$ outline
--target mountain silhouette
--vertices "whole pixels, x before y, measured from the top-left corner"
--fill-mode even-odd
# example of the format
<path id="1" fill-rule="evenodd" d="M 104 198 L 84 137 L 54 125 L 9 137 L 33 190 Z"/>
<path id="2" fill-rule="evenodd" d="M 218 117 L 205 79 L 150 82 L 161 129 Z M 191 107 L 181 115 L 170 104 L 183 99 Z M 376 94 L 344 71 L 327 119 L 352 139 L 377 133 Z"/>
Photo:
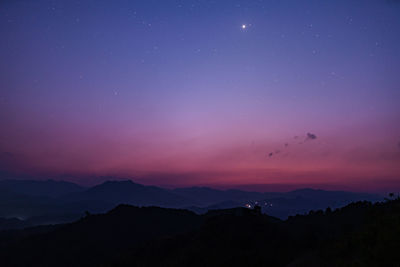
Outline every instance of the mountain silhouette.
<path id="1" fill-rule="evenodd" d="M 46 224 L 53 224 L 70 222 L 78 219 L 84 215 L 86 211 L 93 213 L 103 213 L 120 204 L 128 204 L 138 206 L 156 206 L 170 208 L 184 208 L 195 212 L 199 214 L 203 214 L 210 210 L 249 206 L 253 206 L 257 203 L 261 206 L 262 212 L 281 219 L 286 219 L 290 215 L 303 214 L 313 209 L 338 208 L 355 201 L 366 200 L 374 202 L 384 198 L 378 195 L 337 191 L 330 191 L 310 189 L 304 189 L 281 193 L 277 192 L 269 192 L 265 193 L 236 190 L 220 190 L 204 187 L 195 187 L 172 189 L 167 189 L 155 186 L 145 186 L 128 180 L 124 181 L 107 181 L 99 185 L 87 188 L 66 182 L 17 180 L 2 180 L 0 184 L 0 218 L 16 218 L 25 222 L 10 221 L 6 224 L 0 224 L 0 229 L 18 228 Z M 14 228 L 11 222 L 15 222 Z"/>
<path id="2" fill-rule="evenodd" d="M 108 181 L 93 187 L 85 191 L 68 196 L 69 200 L 76 201 L 105 201 L 114 205 L 119 204 L 128 204 L 140 206 L 152 206 L 154 205 L 162 207 L 181 207 L 194 204 L 191 200 L 173 193 L 168 190 L 153 186 L 145 186 L 128 180 L 126 181 Z"/>
<path id="3" fill-rule="evenodd" d="M 354 202 L 342 208 L 311 211 L 305 215 L 298 215 L 282 220 L 263 214 L 251 209 L 239 208 L 211 211 L 203 215 L 198 215 L 190 211 L 155 207 L 137 207 L 126 205 L 121 205 L 104 214 L 89 214 L 75 223 L 14 231 L 0 232 L 0 256 L 2 260 L 2 266 L 398 266 L 399 258 L 398 249 L 400 213 L 400 199 L 390 201 L 374 203 L 368 202 Z"/>
<path id="4" fill-rule="evenodd" d="M 234 201 L 239 203 L 248 202 L 248 201 L 262 199 L 266 197 L 266 193 L 252 192 L 237 190 L 219 190 L 206 187 L 188 187 L 186 188 L 178 188 L 171 191 L 176 194 L 180 195 L 184 197 L 193 199 L 197 202 L 204 206 L 212 205 L 223 202 L 230 201 Z M 275 193 L 271 193 L 272 196 Z"/>
<path id="5" fill-rule="evenodd" d="M 47 180 L 43 181 L 27 180 L 19 180 L 7 179 L 5 180 L 0 180 L 0 190 L 12 192 L 23 195 L 33 196 L 52 197 L 58 197 L 72 193 L 76 192 L 80 192 L 85 190 L 85 188 L 74 183 L 62 181 Z"/>

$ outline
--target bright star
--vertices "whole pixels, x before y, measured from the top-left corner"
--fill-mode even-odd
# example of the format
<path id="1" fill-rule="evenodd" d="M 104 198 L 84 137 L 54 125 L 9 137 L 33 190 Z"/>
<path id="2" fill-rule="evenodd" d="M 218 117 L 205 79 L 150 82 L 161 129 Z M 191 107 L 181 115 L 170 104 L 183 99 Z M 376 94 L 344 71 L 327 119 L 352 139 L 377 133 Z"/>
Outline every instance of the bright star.
<path id="1" fill-rule="evenodd" d="M 246 24 L 242 24 L 241 28 L 242 26 L 242 29 L 246 29 L 247 25 Z"/>

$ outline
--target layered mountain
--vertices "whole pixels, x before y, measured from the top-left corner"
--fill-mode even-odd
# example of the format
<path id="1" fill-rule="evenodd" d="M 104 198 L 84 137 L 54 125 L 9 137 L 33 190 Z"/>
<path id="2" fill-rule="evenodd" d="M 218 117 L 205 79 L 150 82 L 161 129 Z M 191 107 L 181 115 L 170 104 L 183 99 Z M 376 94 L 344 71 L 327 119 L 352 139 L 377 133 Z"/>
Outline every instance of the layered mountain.
<path id="1" fill-rule="evenodd" d="M 87 212 L 96 213 L 105 212 L 120 204 L 126 204 L 138 206 L 155 206 L 171 208 L 185 208 L 200 214 L 205 214 L 208 210 L 241 207 L 252 207 L 257 204 L 261 206 L 264 213 L 283 219 L 298 214 L 303 214 L 313 209 L 337 208 L 354 201 L 365 200 L 374 202 L 384 198 L 378 195 L 336 191 L 329 191 L 310 189 L 304 189 L 287 192 L 269 192 L 265 193 L 236 190 L 220 190 L 204 187 L 195 187 L 172 189 L 167 189 L 155 186 L 145 186 L 128 180 L 122 181 L 108 181 L 96 186 L 86 188 L 68 182 L 15 180 L 2 180 L 0 184 L 0 218 L 14 218 L 27 221 L 22 224 L 14 220 L 16 229 L 23 225 L 31 226 L 52 223 L 63 223 L 81 218 Z M 7 222 L 7 228 L 12 227 L 12 221 Z"/>
<path id="2" fill-rule="evenodd" d="M 41 181 L 31 180 L 21 180 L 7 179 L 5 180 L 0 180 L 0 191 L 6 191 L 16 193 L 22 195 L 34 196 L 49 197 L 60 197 L 69 194 L 84 191 L 86 188 L 70 182 L 50 180 Z"/>
<path id="3" fill-rule="evenodd" d="M 197 204 L 192 199 L 176 194 L 169 190 L 154 186 L 146 186 L 135 183 L 129 180 L 124 181 L 108 181 L 102 184 L 92 187 L 85 191 L 70 195 L 64 198 L 66 201 L 87 202 L 99 202 L 97 203 L 105 202 L 113 205 L 124 204 L 128 204 L 140 206 L 178 207 L 184 207 L 184 206 Z"/>

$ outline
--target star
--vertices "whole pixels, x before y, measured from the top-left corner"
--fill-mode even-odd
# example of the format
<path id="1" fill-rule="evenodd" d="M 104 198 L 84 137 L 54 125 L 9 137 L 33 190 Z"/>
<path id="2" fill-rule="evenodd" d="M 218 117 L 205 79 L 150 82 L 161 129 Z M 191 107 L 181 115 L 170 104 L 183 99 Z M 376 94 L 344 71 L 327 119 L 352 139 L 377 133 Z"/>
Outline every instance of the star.
<path id="1" fill-rule="evenodd" d="M 247 31 L 251 26 L 252 28 L 252 24 L 243 24 L 242 23 L 241 28 L 244 32 L 246 30 Z"/>

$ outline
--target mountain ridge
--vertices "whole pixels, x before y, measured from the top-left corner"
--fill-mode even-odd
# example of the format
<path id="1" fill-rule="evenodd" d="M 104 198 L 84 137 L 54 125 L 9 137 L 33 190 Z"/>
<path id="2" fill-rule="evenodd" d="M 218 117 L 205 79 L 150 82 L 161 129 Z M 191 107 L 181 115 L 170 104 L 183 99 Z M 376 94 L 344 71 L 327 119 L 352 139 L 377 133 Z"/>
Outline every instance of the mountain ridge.
<path id="1" fill-rule="evenodd" d="M 75 186 L 71 183 L 67 182 L 18 180 L 18 181 L 3 180 L 0 184 L 0 217 L 7 218 L 15 217 L 23 220 L 34 218 L 28 226 L 31 226 L 48 222 L 62 223 L 72 219 L 77 219 L 84 215 L 86 211 L 93 213 L 105 212 L 120 204 L 127 204 L 139 206 L 157 206 L 169 208 L 186 208 L 201 214 L 214 209 L 241 207 L 247 206 L 252 207 L 257 203 L 261 206 L 264 213 L 283 219 L 293 215 L 305 213 L 312 209 L 323 209 L 327 207 L 336 208 L 347 204 L 353 201 L 363 200 L 376 201 L 384 199 L 378 195 L 338 191 L 317 190 L 309 188 L 296 190 L 288 192 L 265 192 L 265 193 L 246 191 L 235 189 L 222 190 L 206 187 L 195 187 L 168 189 L 155 186 L 149 186 L 136 183 L 130 180 L 116 181 L 107 181 L 95 186 L 86 188 Z M 26 186 L 31 184 L 35 185 L 27 194 L 23 194 Z M 54 185 L 58 188 L 56 192 L 48 192 Z M 17 188 L 20 184 L 22 188 Z M 19 227 L 17 222 L 15 227 Z"/>
<path id="2" fill-rule="evenodd" d="M 74 223 L 14 231 L 0 232 L 0 255 L 5 266 L 168 266 L 321 266 L 356 266 L 395 266 L 399 259 L 397 243 L 400 233 L 397 228 L 400 217 L 400 198 L 374 204 L 366 201 L 356 202 L 335 210 L 313 211 L 303 215 L 298 215 L 282 220 L 263 214 L 251 209 L 239 208 L 210 211 L 202 216 L 183 209 L 174 209 L 155 207 L 138 207 L 127 205 L 120 205 L 103 214 L 89 214 Z"/>

